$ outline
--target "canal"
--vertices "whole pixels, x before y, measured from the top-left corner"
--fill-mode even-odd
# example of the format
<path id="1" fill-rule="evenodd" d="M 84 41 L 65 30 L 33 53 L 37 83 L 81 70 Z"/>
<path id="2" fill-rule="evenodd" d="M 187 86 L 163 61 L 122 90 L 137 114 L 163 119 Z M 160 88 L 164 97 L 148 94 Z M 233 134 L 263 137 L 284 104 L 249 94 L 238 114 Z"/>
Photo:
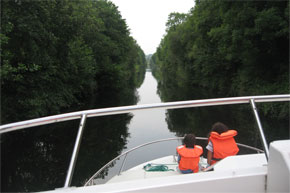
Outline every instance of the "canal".
<path id="1" fill-rule="evenodd" d="M 154 110 L 149 110 L 139 111 L 132 113 L 132 118 L 128 126 L 128 134 L 127 143 L 122 152 L 125 152 L 139 145 L 149 142 L 161 139 L 171 138 L 176 136 L 175 132 L 171 132 L 168 128 L 166 121 L 166 109 L 156 109 Z M 177 145 L 181 143 L 180 141 L 171 141 L 169 142 L 164 142 L 150 145 L 139 149 L 133 152 L 128 155 L 125 163 L 124 170 L 131 168 L 137 165 L 153 159 L 161 157 L 167 155 L 171 155 L 175 153 L 175 149 Z M 138 101 L 137 105 L 140 104 L 145 104 L 160 103 L 161 100 L 158 94 L 157 83 L 156 79 L 152 75 L 151 71 L 146 71 L 145 78 L 143 83 L 139 89 L 137 89 Z M 115 163 L 114 167 L 110 168 L 107 176 L 103 179 L 99 179 L 97 183 L 104 183 L 112 177 L 119 172 L 123 159 L 122 157 L 120 160 Z"/>
<path id="2" fill-rule="evenodd" d="M 175 137 L 181 137 L 188 133 L 193 133 L 197 136 L 202 137 L 206 137 L 210 131 L 211 127 L 215 122 L 220 121 L 225 123 L 232 129 L 236 129 L 239 134 L 236 138 L 237 142 L 245 144 L 263 149 L 261 143 L 259 134 L 250 104 L 241 104 L 243 105 L 221 106 L 196 108 L 167 110 L 163 109 L 139 111 L 132 114 L 132 118 L 128 126 L 128 134 L 126 144 L 120 152 L 124 152 L 139 145 L 156 140 Z M 182 141 L 171 141 L 169 142 L 164 142 L 152 145 L 133 152 L 128 155 L 124 169 L 125 170 L 149 160 L 155 159 L 163 156 L 175 154 L 175 149 Z M 158 93 L 163 91 L 158 89 L 158 85 L 156 80 L 153 76 L 151 72 L 147 72 L 143 83 L 137 91 L 139 99 L 138 104 L 149 104 L 162 102 Z M 289 138 L 289 120 L 277 120 L 273 118 L 266 117 L 261 114 L 261 118 L 264 127 L 268 142 L 279 139 L 285 139 Z M 115 163 L 114 167 L 110 168 L 107 175 L 98 183 L 104 183 L 114 175 L 119 172 L 123 158 Z M 192 99 L 214 98 L 206 91 L 198 88 L 194 88 L 195 94 Z M 246 149 L 240 148 L 240 154 L 249 153 L 256 153 Z M 197 143 L 205 148 L 207 141 L 198 141 Z M 183 97 L 185 96 L 178 96 L 176 100 L 180 100 L 181 97 L 184 100 L 191 100 Z M 171 93 L 176 96 L 184 94 L 182 92 L 178 93 Z M 206 157 L 206 150 L 202 156 Z M 261 105 L 257 104 L 258 108 Z"/>
<path id="3" fill-rule="evenodd" d="M 218 121 L 224 122 L 229 128 L 238 130 L 237 142 L 260 148 L 262 148 L 255 119 L 249 104 L 238 105 L 195 108 L 168 110 L 161 109 L 157 110 L 146 110 L 129 114 L 107 116 L 91 118 L 87 120 L 72 181 L 72 186 L 81 186 L 97 171 L 108 162 L 122 153 L 136 146 L 156 140 L 174 137 L 181 137 L 188 133 L 193 133 L 197 136 L 206 137 L 212 125 Z M 1 192 L 27 192 L 50 190 L 63 187 L 79 124 L 78 120 L 27 129 L 2 135 L 1 140 Z M 137 104 L 144 104 L 196 99 L 216 98 L 215 94 L 210 94 L 205 90 L 194 88 L 183 88 L 184 91 L 191 91 L 194 95 L 185 95 L 183 91 L 173 89 L 171 93 L 160 89 L 152 73 L 148 71 L 143 83 L 136 93 L 139 99 Z M 128 169 L 143 162 L 164 156 L 175 154 L 175 149 L 182 141 L 173 141 L 171 142 L 164 142 L 140 149 L 128 155 L 124 170 Z M 261 119 L 268 142 L 279 139 L 289 139 L 289 119 L 278 119 L 274 117 L 268 117 L 261 114 Z M 104 183 L 119 171 L 122 159 L 114 163 L 101 174 L 97 182 Z M 205 147 L 206 142 L 198 141 L 197 143 Z M 251 153 L 241 148 L 240 153 Z M 172 100 L 162 101 L 159 96 L 165 99 L 169 98 Z"/>

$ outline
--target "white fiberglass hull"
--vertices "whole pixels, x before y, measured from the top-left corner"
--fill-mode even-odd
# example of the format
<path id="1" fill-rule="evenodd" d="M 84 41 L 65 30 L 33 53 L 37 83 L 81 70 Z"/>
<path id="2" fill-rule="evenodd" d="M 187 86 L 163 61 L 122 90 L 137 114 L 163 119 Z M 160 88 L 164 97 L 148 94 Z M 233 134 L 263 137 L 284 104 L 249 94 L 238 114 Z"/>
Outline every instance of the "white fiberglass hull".
<path id="1" fill-rule="evenodd" d="M 140 172 L 145 163 L 135 167 L 123 173 L 120 176 L 113 179 L 107 184 L 76 188 L 59 189 L 49 192 L 60 192 L 69 191 L 70 193 L 93 192 L 289 192 L 290 154 L 290 140 L 271 142 L 270 151 L 270 155 L 268 164 L 264 154 L 239 155 L 237 156 L 228 157 L 216 164 L 214 171 L 206 172 L 202 172 L 191 174 L 180 174 L 174 171 L 170 171 L 172 175 L 154 176 L 154 174 L 146 174 L 144 178 L 133 179 L 133 177 L 137 172 L 132 171 L 138 171 Z M 157 161 L 168 161 L 172 156 L 163 158 Z"/>

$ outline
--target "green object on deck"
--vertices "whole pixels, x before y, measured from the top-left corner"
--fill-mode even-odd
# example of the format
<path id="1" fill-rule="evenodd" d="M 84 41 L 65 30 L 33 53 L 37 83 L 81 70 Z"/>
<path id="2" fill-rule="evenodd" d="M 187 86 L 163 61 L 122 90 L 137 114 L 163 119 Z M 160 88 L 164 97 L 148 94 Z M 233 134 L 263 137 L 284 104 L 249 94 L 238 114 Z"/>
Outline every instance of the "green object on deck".
<path id="1" fill-rule="evenodd" d="M 157 171 L 155 172 L 166 171 L 174 171 L 173 169 L 169 169 L 168 166 L 167 166 L 163 164 L 158 164 L 154 165 L 149 163 L 143 167 L 144 170 L 148 172 L 153 172 Z"/>

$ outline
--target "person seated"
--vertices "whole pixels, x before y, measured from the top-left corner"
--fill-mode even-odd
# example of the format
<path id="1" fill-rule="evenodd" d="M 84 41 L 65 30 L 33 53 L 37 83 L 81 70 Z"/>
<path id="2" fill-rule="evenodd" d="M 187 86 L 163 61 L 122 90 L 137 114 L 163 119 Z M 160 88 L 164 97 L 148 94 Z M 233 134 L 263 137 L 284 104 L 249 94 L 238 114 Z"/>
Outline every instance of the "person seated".
<path id="1" fill-rule="evenodd" d="M 222 159 L 227 158 L 225 157 L 236 155 L 239 151 L 239 149 L 236 143 L 234 138 L 237 134 L 237 130 L 229 130 L 227 126 L 220 122 L 216 122 L 212 127 L 212 129 L 209 138 L 209 142 L 206 148 L 208 150 L 207 157 L 207 162 L 210 166 L 211 165 Z"/>
<path id="2" fill-rule="evenodd" d="M 188 173 L 195 173 L 199 171 L 199 166 L 200 156 L 201 156 L 203 152 L 203 148 L 200 146 L 195 144 L 196 139 L 194 134 L 188 134 L 184 137 L 183 141 L 183 145 L 179 146 L 176 148 L 178 155 L 178 161 L 179 165 L 178 166 L 180 171 L 185 174 Z"/>

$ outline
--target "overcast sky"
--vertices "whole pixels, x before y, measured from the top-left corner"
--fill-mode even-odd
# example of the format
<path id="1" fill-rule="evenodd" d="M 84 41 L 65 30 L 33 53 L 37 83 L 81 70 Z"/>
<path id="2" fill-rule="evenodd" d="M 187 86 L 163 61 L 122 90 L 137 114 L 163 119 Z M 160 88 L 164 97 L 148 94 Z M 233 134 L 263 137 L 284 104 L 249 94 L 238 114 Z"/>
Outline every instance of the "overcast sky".
<path id="1" fill-rule="evenodd" d="M 172 12 L 187 13 L 194 5 L 194 0 L 110 0 L 117 6 L 123 18 L 126 19 L 126 22 L 129 27 L 131 34 L 144 51 L 146 55 L 155 53 L 156 49 L 165 33 L 166 26 L 165 25 L 168 18 L 168 15 Z"/>

